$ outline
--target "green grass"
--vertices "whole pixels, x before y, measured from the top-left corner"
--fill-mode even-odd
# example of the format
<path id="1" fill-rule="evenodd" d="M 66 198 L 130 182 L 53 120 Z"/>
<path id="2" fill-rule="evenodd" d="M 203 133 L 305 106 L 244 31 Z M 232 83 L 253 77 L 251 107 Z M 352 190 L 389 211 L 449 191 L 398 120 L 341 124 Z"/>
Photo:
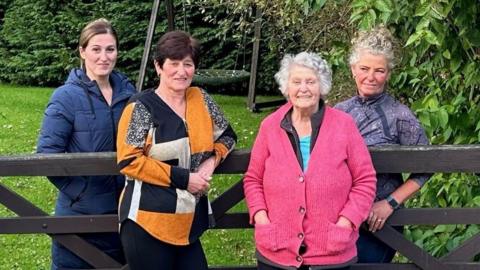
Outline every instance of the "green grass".
<path id="1" fill-rule="evenodd" d="M 28 154 L 35 152 L 35 147 L 45 107 L 52 92 L 52 88 L 41 88 L 0 85 L 0 155 Z M 22 269 L 50 269 L 50 238 L 45 235 L 30 235 L 0 235 L 0 270 Z M 210 265 L 254 265 L 254 247 L 252 230 L 222 230 L 210 230 L 201 238 Z M 273 110 L 265 110 L 261 113 L 251 113 L 247 110 L 246 97 L 214 95 L 214 98 L 224 111 L 237 134 L 238 140 L 237 148 L 249 148 L 253 144 L 260 121 Z M 48 213 L 53 214 L 54 204 L 57 192 L 53 186 L 43 177 L 5 177 L 0 179 L 0 183 L 5 185 L 33 203 Z M 213 199 L 241 179 L 241 175 L 215 175 L 210 197 Z M 0 204 L 0 217 L 12 217 L 16 215 Z M 232 212 L 246 212 L 246 205 L 242 202 L 229 211 Z M 258 97 L 259 101 L 272 98 L 268 97 Z"/>

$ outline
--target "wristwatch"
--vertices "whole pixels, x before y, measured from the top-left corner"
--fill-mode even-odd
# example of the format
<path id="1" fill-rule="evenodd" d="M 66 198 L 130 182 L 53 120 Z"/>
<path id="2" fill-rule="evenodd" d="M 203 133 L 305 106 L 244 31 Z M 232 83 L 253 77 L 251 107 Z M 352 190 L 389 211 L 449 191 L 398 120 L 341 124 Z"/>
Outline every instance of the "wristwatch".
<path id="1" fill-rule="evenodd" d="M 390 195 L 389 194 L 387 198 L 386 199 L 386 200 L 391 207 L 395 210 L 399 208 L 400 204 Z"/>

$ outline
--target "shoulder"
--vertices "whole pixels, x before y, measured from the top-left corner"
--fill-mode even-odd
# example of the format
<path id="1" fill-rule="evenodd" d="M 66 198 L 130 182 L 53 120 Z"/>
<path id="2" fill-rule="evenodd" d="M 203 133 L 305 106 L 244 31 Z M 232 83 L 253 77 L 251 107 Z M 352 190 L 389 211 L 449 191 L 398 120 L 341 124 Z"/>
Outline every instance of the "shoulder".
<path id="1" fill-rule="evenodd" d="M 152 98 L 152 94 L 155 94 L 155 89 L 151 88 L 149 89 L 147 89 L 140 92 L 138 92 L 132 95 L 129 101 L 129 103 L 134 103 L 141 102 L 147 99 L 151 99 Z"/>
<path id="2" fill-rule="evenodd" d="M 267 128 L 276 127 L 274 126 L 280 127 L 280 124 L 283 119 L 287 113 L 292 107 L 292 103 L 288 102 L 287 103 L 283 105 L 263 119 L 260 126 L 262 128 Z"/>
<path id="3" fill-rule="evenodd" d="M 327 106 L 325 112 L 324 119 L 330 122 L 328 123 L 334 123 L 335 126 L 338 127 L 340 126 L 350 128 L 355 128 L 356 130 L 356 124 L 354 120 L 351 115 L 339 109 L 330 107 L 331 106 Z"/>
<path id="4" fill-rule="evenodd" d="M 128 93 L 132 95 L 136 93 L 136 89 L 134 85 L 131 81 L 125 74 L 115 70 L 113 70 L 110 76 L 115 83 L 116 85 L 120 85 L 120 91 Z"/>
<path id="5" fill-rule="evenodd" d="M 384 104 L 385 108 L 383 109 L 386 111 L 390 111 L 394 117 L 401 120 L 405 120 L 416 119 L 415 115 L 409 107 L 393 97 L 394 96 L 388 95 L 386 100 Z"/>
<path id="6" fill-rule="evenodd" d="M 354 106 L 356 97 L 352 97 L 348 99 L 338 103 L 335 106 L 334 104 L 334 108 L 342 111 L 346 111 L 353 106 Z"/>

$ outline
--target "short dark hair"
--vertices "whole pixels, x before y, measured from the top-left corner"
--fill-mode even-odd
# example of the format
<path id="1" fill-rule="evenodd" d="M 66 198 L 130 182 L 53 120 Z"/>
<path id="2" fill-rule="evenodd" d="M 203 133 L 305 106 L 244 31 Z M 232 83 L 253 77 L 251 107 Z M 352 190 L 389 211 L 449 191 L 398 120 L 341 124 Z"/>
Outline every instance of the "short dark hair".
<path id="1" fill-rule="evenodd" d="M 198 40 L 192 37 L 189 33 L 182 31 L 177 30 L 165 33 L 158 41 L 155 48 L 153 60 L 156 61 L 162 68 L 164 63 L 167 58 L 173 60 L 181 60 L 190 55 L 194 63 L 195 67 L 198 67 L 200 50 L 200 44 Z"/>

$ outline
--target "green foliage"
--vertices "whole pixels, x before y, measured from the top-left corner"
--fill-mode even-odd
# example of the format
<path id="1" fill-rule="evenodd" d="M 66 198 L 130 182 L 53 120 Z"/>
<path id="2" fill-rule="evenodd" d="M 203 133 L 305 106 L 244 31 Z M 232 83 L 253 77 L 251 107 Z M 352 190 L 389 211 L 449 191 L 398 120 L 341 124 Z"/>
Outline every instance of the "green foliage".
<path id="1" fill-rule="evenodd" d="M 480 32 L 478 25 L 479 21 L 480 9 L 475 1 L 464 0 L 404 1 L 382 0 L 355 0 L 351 3 L 353 8 L 351 18 L 352 23 L 359 23 L 359 28 L 369 28 L 377 24 L 386 24 L 400 40 L 404 45 L 403 56 L 399 68 L 393 73 L 391 84 L 397 95 L 408 97 L 413 109 L 419 117 L 433 143 L 444 143 L 463 144 L 476 143 L 480 141 L 480 112 L 478 105 L 480 98 Z"/>
<path id="2" fill-rule="evenodd" d="M 422 123 L 431 142 L 435 144 L 472 144 L 480 142 L 480 109 L 478 105 L 480 101 L 480 54 L 479 7 L 476 1 L 462 0 L 402 1 L 398 0 L 352 0 L 352 8 L 351 21 L 362 29 L 366 29 L 378 24 L 387 25 L 404 46 L 399 67 L 394 71 L 390 83 L 396 94 L 406 98 Z M 438 174 L 430 180 L 422 190 L 419 197 L 409 202 L 410 206 L 425 207 L 478 207 L 480 202 L 480 185 L 478 176 L 461 174 Z M 426 226 L 413 226 L 406 231 L 407 237 L 436 256 L 441 256 L 455 248 L 463 241 L 480 231 L 479 225 L 441 225 L 434 228 Z"/>
<path id="3" fill-rule="evenodd" d="M 78 50 L 78 38 L 81 30 L 87 22 L 100 17 L 105 17 L 111 21 L 119 36 L 119 58 L 116 66 L 133 80 L 137 79 L 144 46 L 153 1 L 147 0 L 136 1 L 132 0 L 116 1 L 112 0 L 90 1 L 38 1 L 14 0 L 4 3 L 0 1 L 0 16 L 5 6 L 6 13 L 4 23 L 0 25 L 0 81 L 26 85 L 46 85 L 57 86 L 63 82 L 71 68 L 79 65 Z M 175 2 L 176 24 L 177 28 L 189 31 L 202 42 L 204 57 L 199 68 L 236 69 L 248 69 L 247 56 L 250 47 L 247 48 L 246 33 L 233 27 L 224 32 L 218 31 L 216 24 L 224 18 L 226 10 L 206 2 L 192 2 L 177 0 Z M 164 1 L 161 1 L 154 36 L 154 43 L 167 29 Z M 151 86 L 155 85 L 156 75 L 149 61 L 146 77 L 147 84 Z"/>

